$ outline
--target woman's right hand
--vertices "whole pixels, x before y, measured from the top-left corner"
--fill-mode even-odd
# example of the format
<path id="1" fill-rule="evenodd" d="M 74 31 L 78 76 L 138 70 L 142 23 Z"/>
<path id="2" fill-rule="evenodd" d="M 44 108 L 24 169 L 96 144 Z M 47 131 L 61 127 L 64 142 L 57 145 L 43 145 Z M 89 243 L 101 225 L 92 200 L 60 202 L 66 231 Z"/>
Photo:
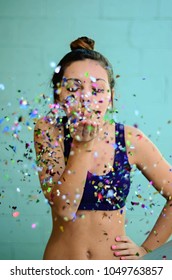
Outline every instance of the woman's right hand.
<path id="1" fill-rule="evenodd" d="M 92 140 L 97 137 L 97 136 L 99 132 L 99 123 L 95 122 L 96 121 L 86 120 L 82 120 L 70 125 L 69 127 L 72 138 L 79 142 L 88 142 Z"/>

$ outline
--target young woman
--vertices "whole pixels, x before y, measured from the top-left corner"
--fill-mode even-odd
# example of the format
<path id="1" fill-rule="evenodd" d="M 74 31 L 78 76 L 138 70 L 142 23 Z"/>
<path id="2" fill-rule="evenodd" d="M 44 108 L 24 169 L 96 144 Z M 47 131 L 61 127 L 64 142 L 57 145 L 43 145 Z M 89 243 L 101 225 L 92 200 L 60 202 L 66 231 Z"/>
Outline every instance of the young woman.
<path id="1" fill-rule="evenodd" d="M 160 246 L 170 238 L 172 230 L 172 170 L 153 143 L 139 130 L 134 127 L 122 125 L 113 121 L 108 121 L 105 115 L 108 109 L 113 106 L 114 92 L 114 81 L 112 67 L 106 58 L 94 50 L 94 41 L 86 37 L 81 37 L 71 43 L 71 52 L 65 55 L 58 65 L 52 79 L 54 90 L 54 97 L 55 103 L 53 112 L 62 107 L 67 116 L 55 118 L 49 116 L 39 119 L 35 127 L 35 135 L 34 139 L 39 169 L 39 176 L 42 189 L 51 206 L 53 226 L 51 235 L 44 254 L 44 259 L 64 260 L 105 259 L 125 259 L 130 260 L 139 258 Z M 126 236 L 124 223 L 125 219 L 125 204 L 130 188 L 130 173 L 132 165 L 136 165 L 148 180 L 153 182 L 153 186 L 162 194 L 167 201 L 155 225 L 147 238 L 142 245 L 136 245 L 131 239 Z M 126 145 L 129 140 L 130 146 Z"/>

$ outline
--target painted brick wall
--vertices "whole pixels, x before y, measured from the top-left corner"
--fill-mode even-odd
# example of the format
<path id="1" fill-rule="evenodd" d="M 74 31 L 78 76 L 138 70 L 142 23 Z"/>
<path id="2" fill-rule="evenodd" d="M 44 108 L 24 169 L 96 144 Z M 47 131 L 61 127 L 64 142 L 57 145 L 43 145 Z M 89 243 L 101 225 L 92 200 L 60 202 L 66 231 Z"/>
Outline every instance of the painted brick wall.
<path id="1" fill-rule="evenodd" d="M 34 109 L 38 109 L 38 117 L 46 113 L 51 97 L 50 81 L 54 66 L 69 49 L 70 42 L 77 37 L 86 35 L 93 38 L 96 42 L 96 49 L 109 58 L 114 68 L 115 75 L 121 75 L 116 81 L 116 106 L 119 112 L 116 116 L 117 120 L 131 125 L 136 124 L 151 138 L 160 149 L 168 161 L 172 163 L 172 115 L 171 111 L 172 99 L 172 79 L 171 75 L 172 55 L 172 0 L 89 0 L 85 1 L 71 0 L 0 0 L 0 95 L 1 113 L 0 117 L 1 141 L 1 152 L 0 163 L 1 167 L 0 194 L 0 259 L 41 259 L 48 238 L 51 230 L 51 218 L 49 206 L 41 193 L 34 160 L 33 141 L 33 135 L 34 119 L 29 115 Z M 162 198 L 154 195 L 154 191 L 140 173 L 136 172 L 130 195 L 128 200 L 126 226 L 127 234 L 140 244 L 144 239 L 146 232 L 150 230 L 164 202 Z M 136 199 L 136 194 L 140 191 L 147 208 L 131 209 L 131 201 Z M 155 207 L 150 209 L 150 196 L 155 203 Z M 21 214 L 14 219 L 13 214 L 17 211 Z M 21 106 L 22 100 L 26 101 L 25 105 Z M 137 220 L 137 228 L 133 228 Z M 30 147 L 26 148 L 28 142 Z"/>

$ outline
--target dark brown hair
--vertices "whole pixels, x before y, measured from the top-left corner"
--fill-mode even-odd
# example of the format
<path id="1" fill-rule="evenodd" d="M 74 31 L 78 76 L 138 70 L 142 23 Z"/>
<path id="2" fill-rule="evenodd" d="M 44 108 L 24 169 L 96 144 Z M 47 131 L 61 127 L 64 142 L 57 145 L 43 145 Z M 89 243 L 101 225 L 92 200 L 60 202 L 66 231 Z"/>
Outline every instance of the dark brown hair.
<path id="1" fill-rule="evenodd" d="M 99 62 L 100 65 L 107 71 L 109 83 L 111 90 L 112 91 L 114 87 L 115 83 L 112 66 L 108 60 L 108 59 L 98 52 L 94 50 L 95 41 L 87 37 L 81 37 L 70 43 L 71 52 L 67 53 L 61 60 L 58 64 L 56 68 L 59 70 L 54 72 L 54 73 L 51 81 L 53 86 L 54 92 L 54 102 L 58 102 L 58 87 L 60 87 L 64 73 L 66 69 L 72 62 L 79 61 L 87 59 L 91 59 Z"/>

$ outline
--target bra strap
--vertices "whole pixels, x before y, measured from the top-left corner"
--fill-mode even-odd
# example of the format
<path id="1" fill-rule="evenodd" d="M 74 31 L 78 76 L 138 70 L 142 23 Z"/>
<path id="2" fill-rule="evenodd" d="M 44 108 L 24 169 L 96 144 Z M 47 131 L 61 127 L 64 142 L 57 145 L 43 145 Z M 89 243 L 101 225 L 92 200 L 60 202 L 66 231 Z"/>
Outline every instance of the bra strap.
<path id="1" fill-rule="evenodd" d="M 66 116 L 62 116 L 64 117 L 57 118 L 57 127 L 58 125 L 63 126 L 64 132 L 64 155 L 65 161 L 66 163 L 69 156 L 70 150 L 71 149 L 72 137 L 71 137 L 69 129 L 67 125 L 68 119 Z"/>
<path id="2" fill-rule="evenodd" d="M 125 147 L 125 138 L 124 125 L 120 123 L 115 123 L 116 133 L 115 131 L 116 135 L 116 144 L 118 145 L 122 145 L 120 146 Z"/>

